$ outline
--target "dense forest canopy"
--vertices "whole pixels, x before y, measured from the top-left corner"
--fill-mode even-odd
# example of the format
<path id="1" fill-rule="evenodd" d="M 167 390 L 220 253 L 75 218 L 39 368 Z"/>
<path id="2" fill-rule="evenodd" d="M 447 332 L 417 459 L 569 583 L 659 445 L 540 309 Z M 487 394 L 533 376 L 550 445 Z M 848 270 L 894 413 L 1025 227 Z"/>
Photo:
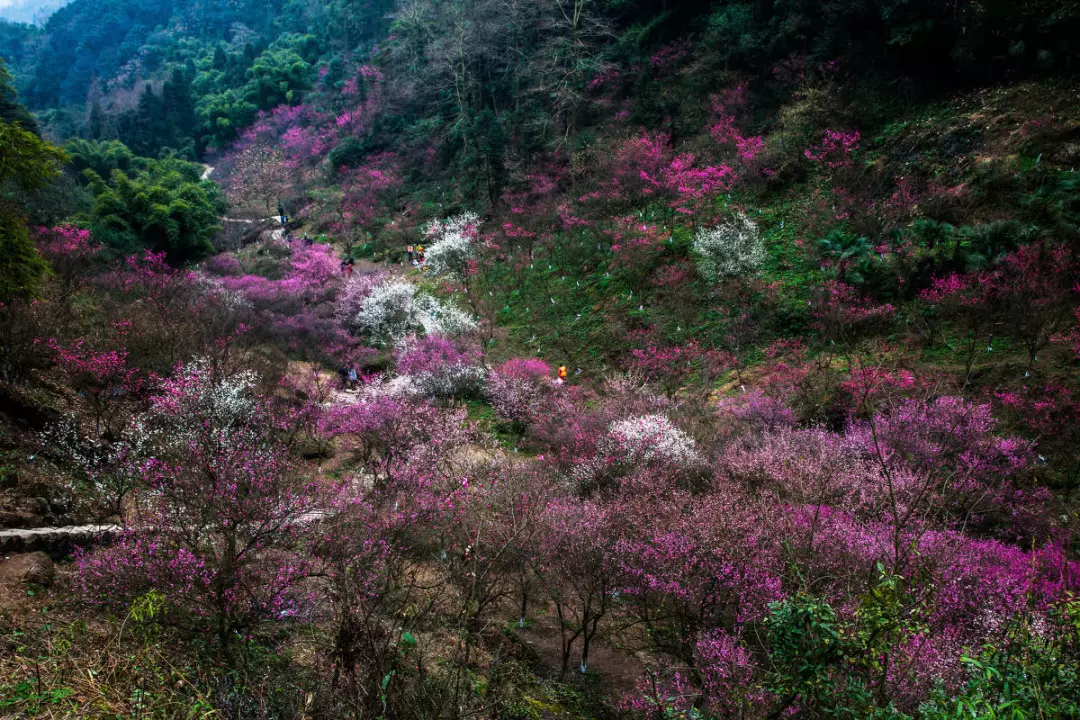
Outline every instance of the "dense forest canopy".
<path id="1" fill-rule="evenodd" d="M 0 709 L 17 717 L 524 718 L 991 720 L 1080 717 L 1080 97 L 1077 74 L 1080 4 L 1058 0 L 71 0 L 40 25 L 0 22 L 0 565 Z"/>

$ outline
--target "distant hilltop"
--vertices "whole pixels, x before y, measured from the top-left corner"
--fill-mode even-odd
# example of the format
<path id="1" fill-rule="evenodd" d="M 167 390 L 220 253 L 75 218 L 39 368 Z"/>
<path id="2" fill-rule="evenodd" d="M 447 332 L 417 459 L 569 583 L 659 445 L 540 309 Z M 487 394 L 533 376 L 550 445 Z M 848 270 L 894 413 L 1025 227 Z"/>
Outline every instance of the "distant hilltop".
<path id="1" fill-rule="evenodd" d="M 69 0 L 0 0 L 0 18 L 14 22 L 19 22 L 40 25 L 44 24 L 53 13 L 71 1 Z"/>

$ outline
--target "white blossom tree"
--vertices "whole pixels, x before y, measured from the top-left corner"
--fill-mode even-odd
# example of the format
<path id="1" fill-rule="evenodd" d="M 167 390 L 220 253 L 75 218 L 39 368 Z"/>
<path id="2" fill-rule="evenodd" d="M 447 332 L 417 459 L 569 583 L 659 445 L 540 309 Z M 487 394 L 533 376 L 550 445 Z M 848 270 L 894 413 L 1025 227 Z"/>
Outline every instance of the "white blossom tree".
<path id="1" fill-rule="evenodd" d="M 480 222 L 479 218 L 475 213 L 467 212 L 445 220 L 432 222 L 426 229 L 429 244 L 424 251 L 428 270 L 437 275 L 459 280 L 464 277 L 469 261 L 475 254 L 475 243 Z"/>
<path id="2" fill-rule="evenodd" d="M 349 323 L 353 330 L 373 340 L 396 345 L 411 335 L 420 334 L 428 335 L 457 336 L 475 329 L 477 323 L 466 313 L 453 305 L 441 303 L 437 298 L 419 291 L 414 285 L 398 280 L 389 280 L 373 288 L 364 300 L 362 306 Z"/>
<path id="3" fill-rule="evenodd" d="M 766 258 L 766 252 L 758 227 L 745 213 L 740 212 L 733 215 L 725 222 L 711 228 L 699 229 L 693 242 L 693 248 L 697 257 L 697 266 L 703 276 L 712 281 L 718 281 L 725 277 L 735 277 L 752 273 L 763 264 Z"/>

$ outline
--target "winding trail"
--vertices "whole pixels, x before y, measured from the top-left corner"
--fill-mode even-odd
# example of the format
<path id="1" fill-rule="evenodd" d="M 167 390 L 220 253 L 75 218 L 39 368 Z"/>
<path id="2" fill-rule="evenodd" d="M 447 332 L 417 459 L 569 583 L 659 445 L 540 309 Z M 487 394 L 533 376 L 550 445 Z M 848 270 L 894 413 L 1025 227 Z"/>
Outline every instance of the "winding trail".
<path id="1" fill-rule="evenodd" d="M 125 531 L 124 526 L 117 524 L 87 524 L 71 526 L 0 530 L 0 552 L 17 553 L 39 550 L 47 551 L 72 545 L 85 545 L 109 539 Z M 331 517 L 331 513 L 323 510 L 313 510 L 287 522 L 290 526 L 296 524 L 303 525 L 319 522 Z"/>
<path id="2" fill-rule="evenodd" d="M 52 549 L 62 545 L 92 543 L 115 535 L 123 530 L 122 526 L 115 524 L 88 524 L 74 526 L 0 530 L 0 551 L 13 553 Z"/>

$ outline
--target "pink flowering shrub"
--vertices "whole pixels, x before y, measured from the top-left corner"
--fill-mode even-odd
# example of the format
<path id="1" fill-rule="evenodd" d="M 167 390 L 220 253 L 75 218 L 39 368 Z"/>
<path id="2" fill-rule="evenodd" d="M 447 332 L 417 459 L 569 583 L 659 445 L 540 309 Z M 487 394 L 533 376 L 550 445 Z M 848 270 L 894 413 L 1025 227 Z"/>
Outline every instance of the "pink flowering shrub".
<path id="1" fill-rule="evenodd" d="M 153 379 L 143 375 L 138 369 L 128 366 L 128 352 L 114 350 L 94 351 L 84 339 L 78 339 L 67 345 L 62 344 L 53 338 L 47 344 L 56 364 L 66 376 L 68 384 L 85 402 L 92 415 L 95 425 L 95 435 L 115 438 L 127 420 L 125 410 Z"/>
<path id="2" fill-rule="evenodd" d="M 1066 247 L 1037 243 L 1022 247 L 1004 257 L 997 267 L 977 274 L 963 275 L 954 274 L 934 279 L 932 285 L 921 293 L 921 299 L 949 318 L 960 320 L 972 330 L 977 330 L 991 319 L 999 319 L 1007 333 L 1028 352 L 1029 365 L 1034 366 L 1039 352 L 1050 343 L 1057 333 L 1065 328 L 1076 307 L 1075 262 L 1072 252 Z"/>
<path id="3" fill-rule="evenodd" d="M 243 274 L 242 266 L 236 256 L 230 253 L 223 253 L 213 256 L 202 263 L 202 269 L 209 274 L 216 276 L 235 276 Z"/>
<path id="4" fill-rule="evenodd" d="M 311 561 L 300 551 L 303 538 L 309 533 L 321 488 L 299 476 L 283 448 L 272 437 L 278 422 L 252 394 L 253 376 L 217 377 L 205 363 L 196 363 L 178 367 L 133 428 L 131 468 L 138 478 L 137 500 L 129 527 L 115 545 L 78 556 L 75 585 L 87 601 L 108 605 L 126 602 L 153 589 L 163 594 L 182 620 L 211 627 L 222 647 L 229 648 L 262 622 L 286 618 L 302 612 L 306 602 L 300 584 L 313 568 Z"/>
<path id="5" fill-rule="evenodd" d="M 624 703 L 629 708 L 649 716 L 660 714 L 672 717 L 693 717 L 700 706 L 716 717 L 737 717 L 754 712 L 754 708 L 763 708 L 768 695 L 760 687 L 760 671 L 752 655 L 739 637 L 722 630 L 714 630 L 702 636 L 697 643 L 693 665 L 696 671 L 673 668 L 650 668 L 645 677 L 639 680 L 634 695 Z"/>
<path id="6" fill-rule="evenodd" d="M 611 179 L 600 184 L 598 188 L 579 197 L 578 202 L 586 205 L 599 202 L 616 207 L 623 207 L 641 197 L 655 197 L 663 199 L 673 211 L 687 215 L 695 215 L 715 195 L 730 189 L 736 179 L 736 172 L 727 165 L 699 165 L 693 152 L 675 155 L 670 146 L 670 137 L 664 134 L 652 135 L 643 133 L 622 142 L 614 151 L 601 172 L 610 174 Z"/>
<path id="7" fill-rule="evenodd" d="M 640 374 L 643 378 L 660 386 L 669 397 L 689 385 L 694 381 L 708 391 L 717 377 L 734 365 L 733 358 L 727 353 L 718 350 L 702 348 L 695 339 L 681 345 L 668 347 L 658 347 L 653 345 L 633 350 L 629 366 L 634 371 Z"/>
<path id="8" fill-rule="evenodd" d="M 591 646 L 604 620 L 614 608 L 613 594 L 621 586 L 620 569 L 614 558 L 614 537 L 611 512 L 601 505 L 587 501 L 555 499 L 550 501 L 540 520 L 540 532 L 534 566 L 541 580 L 545 595 L 551 602 L 559 619 L 561 647 L 561 675 L 568 673 L 574 648 L 580 643 L 580 673 L 587 672 Z"/>
<path id="9" fill-rule="evenodd" d="M 535 358 L 513 358 L 493 370 L 488 376 L 486 388 L 486 397 L 497 415 L 513 424 L 521 434 L 550 407 L 550 399 L 554 392 L 553 371 L 547 363 Z"/>
<path id="10" fill-rule="evenodd" d="M 722 433 L 738 435 L 753 431 L 770 430 L 793 426 L 795 419 L 793 412 L 780 401 L 765 394 L 762 390 L 756 388 L 738 394 L 722 398 L 718 403 L 717 414 Z"/>
<path id="11" fill-rule="evenodd" d="M 446 399 L 478 396 L 483 386 L 485 374 L 483 368 L 476 364 L 477 358 L 458 349 L 452 341 L 441 337 L 430 337 L 420 338 L 412 337 L 403 342 L 396 352 L 397 373 L 410 377 L 420 391 L 430 397 Z"/>
<path id="12" fill-rule="evenodd" d="M 356 402 L 333 405 L 327 419 L 331 436 L 347 440 L 352 458 L 376 487 L 384 488 L 394 487 L 403 482 L 420 482 L 419 478 L 410 479 L 410 472 L 419 472 L 422 467 L 448 462 L 456 451 L 472 437 L 466 424 L 464 411 L 440 408 L 421 400 L 410 383 L 387 382 L 375 379 L 366 384 Z"/>
<path id="13" fill-rule="evenodd" d="M 70 291 L 77 284 L 94 274 L 103 247 L 93 239 L 89 230 L 81 229 L 72 225 L 60 225 L 51 228 L 41 227 L 37 229 L 37 248 L 53 270 L 61 279 L 64 290 Z"/>
<path id="14" fill-rule="evenodd" d="M 885 328 L 896 313 L 892 304 L 876 304 L 870 298 L 862 297 L 854 288 L 841 282 L 830 280 L 822 287 L 812 305 L 813 327 L 831 340 L 849 340 L 857 334 L 864 334 Z"/>
<path id="15" fill-rule="evenodd" d="M 821 163 L 831 169 L 850 167 L 853 163 L 853 154 L 859 150 L 861 135 L 858 131 L 848 132 L 831 130 L 826 130 L 819 144 L 804 150 L 804 156 L 811 161 Z"/>

